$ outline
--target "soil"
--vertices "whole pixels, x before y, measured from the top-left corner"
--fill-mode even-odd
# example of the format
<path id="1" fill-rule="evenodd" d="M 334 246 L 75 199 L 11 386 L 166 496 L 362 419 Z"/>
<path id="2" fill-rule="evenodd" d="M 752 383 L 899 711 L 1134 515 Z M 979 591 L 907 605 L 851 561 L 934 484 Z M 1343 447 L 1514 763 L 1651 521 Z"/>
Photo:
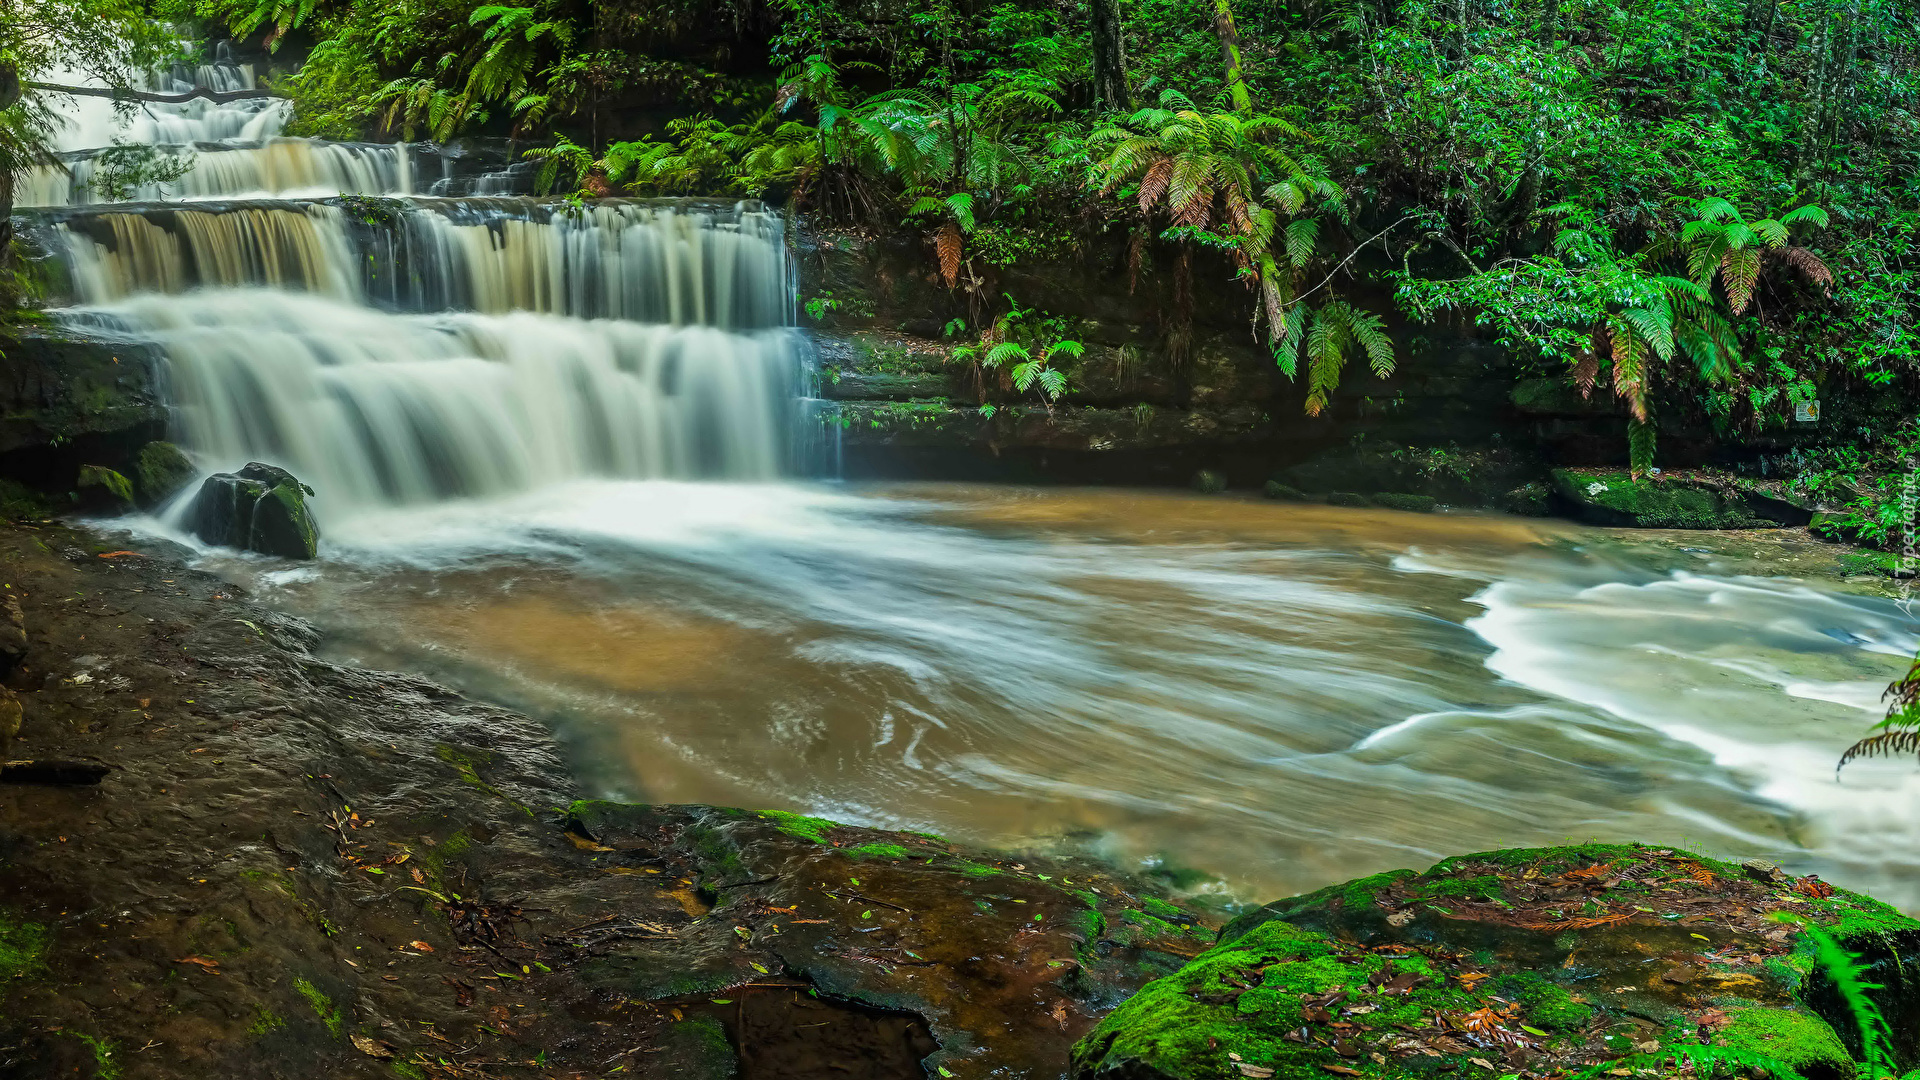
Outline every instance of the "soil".
<path id="1" fill-rule="evenodd" d="M 734 1076 L 757 1080 L 1064 1075 L 1072 1041 L 1149 979 L 1176 969 L 1213 939 L 1204 920 L 1096 867 L 1011 861 L 924 836 L 873 831 L 772 812 L 580 803 L 547 730 L 524 716 L 474 703 L 418 677 L 339 666 L 315 658 L 316 633 L 160 549 L 114 550 L 89 534 L 45 523 L 0 525 L 0 587 L 23 608 L 29 651 L 7 679 L 25 714 L 11 757 L 43 763 L 0 782 L 0 1077 L 156 1078 Z M 43 784 L 47 761 L 108 767 L 99 784 Z"/>

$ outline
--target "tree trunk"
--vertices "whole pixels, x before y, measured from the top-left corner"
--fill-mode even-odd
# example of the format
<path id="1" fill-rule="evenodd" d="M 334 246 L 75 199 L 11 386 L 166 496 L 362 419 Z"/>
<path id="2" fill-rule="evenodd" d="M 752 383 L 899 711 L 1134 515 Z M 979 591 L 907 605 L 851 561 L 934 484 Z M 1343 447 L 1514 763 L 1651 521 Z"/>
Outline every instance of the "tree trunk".
<path id="1" fill-rule="evenodd" d="M 1116 111 L 1124 111 L 1130 107 L 1125 70 L 1124 36 L 1118 0 L 1091 0 L 1094 92 L 1097 106 Z"/>
<path id="2" fill-rule="evenodd" d="M 1243 113 L 1250 112 L 1252 108 L 1251 97 L 1244 80 L 1239 38 L 1232 16 L 1229 0 L 1215 0 L 1215 13 L 1214 24 L 1221 47 L 1226 85 L 1233 111 Z"/>
<path id="3" fill-rule="evenodd" d="M 0 303 L 13 304 L 14 298 L 6 293 L 10 292 L 7 270 L 11 267 L 11 246 L 13 237 L 12 216 L 15 179 L 12 167 L 0 167 Z M 16 66 L 10 64 L 0 64 L 0 109 L 8 108 L 17 103 L 22 95 L 22 87 Z"/>

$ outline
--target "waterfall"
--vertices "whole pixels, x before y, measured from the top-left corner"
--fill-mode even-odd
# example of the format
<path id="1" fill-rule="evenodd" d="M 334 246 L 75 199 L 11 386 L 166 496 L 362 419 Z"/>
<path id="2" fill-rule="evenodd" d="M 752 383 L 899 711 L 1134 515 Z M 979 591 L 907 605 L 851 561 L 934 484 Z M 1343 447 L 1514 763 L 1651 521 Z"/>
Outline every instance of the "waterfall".
<path id="1" fill-rule="evenodd" d="M 793 294 L 781 218 L 754 205 L 682 200 L 610 200 L 582 207 L 521 197 L 417 197 L 417 159 L 438 155 L 437 189 L 494 190 L 525 176 L 524 167 L 455 176 L 453 162 L 484 156 L 460 151 L 277 138 L 284 103 L 246 103 L 262 129 L 225 137 L 209 126 L 218 110 L 154 105 L 144 122 L 87 128 L 93 139 L 138 137 L 171 153 L 197 143 L 192 171 L 130 203 L 93 206 L 87 176 L 100 142 L 69 153 L 68 172 L 28 182 L 20 228 L 65 271 L 60 321 L 78 330 L 158 343 L 175 438 L 209 470 L 260 460 L 287 467 L 319 492 L 314 508 L 325 518 L 453 498 L 494 496 L 587 477 L 771 479 L 800 469 L 816 422 L 807 410 L 811 362 L 793 323 Z M 251 80 L 251 73 L 230 64 L 171 78 Z"/>

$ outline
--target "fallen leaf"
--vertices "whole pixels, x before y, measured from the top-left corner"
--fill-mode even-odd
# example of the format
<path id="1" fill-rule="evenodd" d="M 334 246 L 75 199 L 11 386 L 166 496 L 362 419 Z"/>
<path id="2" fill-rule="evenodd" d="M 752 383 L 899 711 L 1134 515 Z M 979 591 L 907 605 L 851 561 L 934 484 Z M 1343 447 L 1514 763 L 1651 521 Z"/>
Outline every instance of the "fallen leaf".
<path id="1" fill-rule="evenodd" d="M 389 1046 L 360 1035 L 352 1035 L 349 1040 L 361 1052 L 371 1057 L 385 1059 L 389 1059 L 395 1056 L 393 1049 Z"/>
<path id="2" fill-rule="evenodd" d="M 415 940 L 408 943 L 409 946 L 417 950 L 430 953 L 435 951 L 431 945 L 423 941 Z"/>
<path id="3" fill-rule="evenodd" d="M 1496 1068 L 1492 1063 L 1482 1058 L 1469 1058 L 1471 1063 L 1486 1070 L 1492 1071 Z"/>
<path id="4" fill-rule="evenodd" d="M 176 960 L 175 963 L 191 964 L 199 966 L 210 973 L 217 974 L 218 962 L 200 956 L 192 956 Z"/>
<path id="5" fill-rule="evenodd" d="M 1363 1075 L 1359 1070 L 1345 1066 L 1330 1064 L 1323 1064 L 1319 1067 L 1326 1071 L 1337 1075 L 1355 1077 Z"/>
<path id="6" fill-rule="evenodd" d="M 1254 1065 L 1250 1063 L 1240 1062 L 1234 1066 L 1241 1075 L 1259 1080 L 1265 1080 L 1274 1076 L 1275 1071 L 1273 1068 Z"/>

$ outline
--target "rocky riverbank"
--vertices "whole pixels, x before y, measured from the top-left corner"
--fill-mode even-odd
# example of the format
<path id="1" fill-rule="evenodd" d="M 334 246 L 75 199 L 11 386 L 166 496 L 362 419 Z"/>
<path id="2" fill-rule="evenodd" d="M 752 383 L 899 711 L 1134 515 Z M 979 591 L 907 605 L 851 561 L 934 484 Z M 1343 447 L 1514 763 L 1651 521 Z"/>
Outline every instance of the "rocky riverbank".
<path id="1" fill-rule="evenodd" d="M 20 601 L 29 649 L 8 680 L 24 707 L 15 759 L 98 762 L 112 769 L 97 787 L 0 783 L 0 1066 L 7 1077 L 700 1076 L 922 1076 L 922 1058 L 942 1076 L 1058 1075 L 1073 1041 L 1149 979 L 1173 971 L 1213 939 L 1202 919 L 1098 868 L 1001 859 L 924 836 L 875 832 L 787 814 L 578 802 L 551 742 L 534 721 L 467 701 L 419 678 L 336 666 L 314 659 L 311 630 L 160 554 L 114 550 L 86 534 L 49 524 L 0 528 L 4 592 Z"/>
<path id="2" fill-rule="evenodd" d="M 477 704 L 418 678 L 320 661 L 313 631 L 156 549 L 121 550 L 86 533 L 47 523 L 0 527 L 0 586 L 20 607 L 26 652 L 6 680 L 23 707 L 13 759 L 109 767 L 99 785 L 0 782 L 0 1075 L 50 1077 L 977 1077 L 1558 1076 L 1621 1056 L 1706 1040 L 1768 1052 L 1814 1080 L 1847 1076 L 1858 1049 L 1799 929 L 1767 919 L 1780 911 L 1826 923 L 1871 961 L 1908 1070 L 1920 1024 L 1920 925 L 1864 898 L 1663 848 L 1597 847 L 1470 856 L 1275 903 L 1225 927 L 1105 868 L 973 852 L 931 836 L 882 832 L 777 812 L 581 802 L 545 729 L 521 715 Z"/>

